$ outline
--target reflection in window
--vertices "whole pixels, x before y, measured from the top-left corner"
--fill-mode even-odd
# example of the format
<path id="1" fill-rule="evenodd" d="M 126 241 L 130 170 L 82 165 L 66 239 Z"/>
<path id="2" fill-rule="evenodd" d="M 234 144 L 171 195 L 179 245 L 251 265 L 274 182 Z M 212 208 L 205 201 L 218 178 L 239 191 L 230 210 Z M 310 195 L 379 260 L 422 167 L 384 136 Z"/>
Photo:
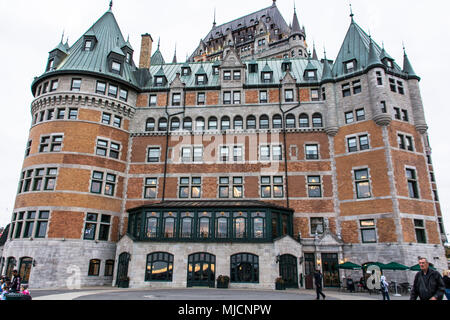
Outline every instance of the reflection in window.
<path id="1" fill-rule="evenodd" d="M 234 238 L 245 238 L 247 237 L 246 228 L 247 217 L 247 213 L 243 212 L 235 212 L 234 215 L 233 220 Z"/>
<path id="2" fill-rule="evenodd" d="M 265 216 L 266 216 L 264 212 L 255 212 L 253 213 L 252 213 L 253 233 L 253 238 L 260 239 L 265 238 Z"/>
<path id="3" fill-rule="evenodd" d="M 259 260 L 258 256 L 251 254 L 245 253 L 242 253 L 231 256 L 231 268 L 230 272 L 231 278 L 231 282 L 259 283 Z"/>
<path id="4" fill-rule="evenodd" d="M 147 212 L 146 217 L 147 215 L 147 221 L 146 234 L 147 238 L 156 238 L 158 235 L 158 222 L 160 215 L 158 212 Z"/>
<path id="5" fill-rule="evenodd" d="M 199 218 L 198 223 L 198 237 L 201 238 L 209 238 L 210 236 L 210 225 L 211 213 L 209 212 L 204 212 L 197 214 L 199 215 L 198 218 Z"/>
<path id="6" fill-rule="evenodd" d="M 183 212 L 181 215 L 181 231 L 180 233 L 182 238 L 191 238 L 192 236 L 193 218 L 194 214 L 189 212 Z"/>
<path id="7" fill-rule="evenodd" d="M 167 212 L 169 213 L 164 213 L 164 237 L 167 238 L 174 238 L 175 236 L 175 222 L 176 214 L 175 214 L 172 212 Z"/>
<path id="8" fill-rule="evenodd" d="M 171 282 L 173 279 L 173 267 L 174 257 L 172 254 L 161 252 L 155 252 L 147 256 L 147 263 L 146 268 L 145 281 L 162 281 Z"/>
<path id="9" fill-rule="evenodd" d="M 228 221 L 230 214 L 227 212 L 221 212 L 216 214 L 216 238 L 228 238 Z"/>

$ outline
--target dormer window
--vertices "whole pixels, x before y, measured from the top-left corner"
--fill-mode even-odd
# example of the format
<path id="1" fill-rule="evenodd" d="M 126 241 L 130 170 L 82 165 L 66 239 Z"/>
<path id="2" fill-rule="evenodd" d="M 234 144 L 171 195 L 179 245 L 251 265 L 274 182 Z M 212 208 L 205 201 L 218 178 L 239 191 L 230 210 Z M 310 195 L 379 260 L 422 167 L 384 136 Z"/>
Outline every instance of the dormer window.
<path id="1" fill-rule="evenodd" d="M 292 69 L 292 63 L 288 61 L 287 62 L 283 62 L 282 65 L 282 69 L 284 72 L 289 71 L 293 70 Z"/>
<path id="2" fill-rule="evenodd" d="M 112 61 L 111 70 L 114 73 L 121 74 L 121 72 L 122 64 L 116 61 Z"/>
<path id="3" fill-rule="evenodd" d="M 126 54 L 126 61 L 129 65 L 131 62 L 131 57 L 132 57 L 130 53 L 128 51 Z"/>
<path id="4" fill-rule="evenodd" d="M 249 72 L 252 73 L 257 73 L 258 71 L 258 64 L 254 63 L 255 64 L 251 63 L 253 64 L 249 64 Z"/>
<path id="5" fill-rule="evenodd" d="M 206 76 L 204 75 L 196 75 L 196 84 L 199 85 L 205 85 L 206 83 Z"/>
<path id="6" fill-rule="evenodd" d="M 160 76 L 156 76 L 158 77 L 155 77 L 155 85 L 156 87 L 160 87 L 164 86 L 166 81 L 165 82 L 165 77 Z"/>
<path id="7" fill-rule="evenodd" d="M 84 51 L 92 51 L 93 45 L 93 44 L 92 40 L 86 40 L 84 46 Z"/>
<path id="8" fill-rule="evenodd" d="M 52 71 L 54 70 L 54 66 L 55 58 L 54 60 L 53 58 L 49 60 L 46 71 Z"/>
<path id="9" fill-rule="evenodd" d="M 223 80 L 231 80 L 231 71 L 224 71 L 223 74 Z"/>
<path id="10" fill-rule="evenodd" d="M 356 60 L 350 60 L 352 61 L 345 62 L 344 65 L 344 69 L 345 73 L 351 73 L 355 71 L 356 69 Z"/>
<path id="11" fill-rule="evenodd" d="M 305 80 L 317 80 L 317 70 L 306 70 L 304 76 Z"/>
<path id="12" fill-rule="evenodd" d="M 214 66 L 213 69 L 213 75 L 219 75 L 219 67 L 218 66 Z"/>
<path id="13" fill-rule="evenodd" d="M 191 69 L 188 67 L 183 67 L 182 70 L 182 76 L 189 76 L 191 73 Z"/>
<path id="14" fill-rule="evenodd" d="M 394 68 L 394 65 L 392 60 L 386 58 L 386 59 L 383 60 L 384 64 L 389 68 Z"/>
<path id="15" fill-rule="evenodd" d="M 263 72 L 262 75 L 262 82 L 265 83 L 271 83 L 272 81 L 272 72 Z"/>

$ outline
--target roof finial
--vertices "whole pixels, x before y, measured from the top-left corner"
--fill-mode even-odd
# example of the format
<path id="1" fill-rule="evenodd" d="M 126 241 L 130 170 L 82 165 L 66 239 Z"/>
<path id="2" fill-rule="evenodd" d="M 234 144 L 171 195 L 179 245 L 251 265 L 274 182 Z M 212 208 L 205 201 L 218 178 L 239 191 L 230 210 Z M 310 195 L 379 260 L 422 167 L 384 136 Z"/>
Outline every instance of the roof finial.
<path id="1" fill-rule="evenodd" d="M 63 30 L 61 38 L 61 43 L 63 43 L 63 41 L 65 30 Z"/>
<path id="2" fill-rule="evenodd" d="M 109 10 L 112 11 L 113 4 L 113 0 L 111 0 L 109 6 Z"/>
<path id="3" fill-rule="evenodd" d="M 404 41 L 402 41 L 403 50 L 405 55 L 406 55 L 406 50 Z"/>
<path id="4" fill-rule="evenodd" d="M 273 0 L 273 2 L 272 6 L 276 6 L 276 0 Z"/>
<path id="5" fill-rule="evenodd" d="M 214 16 L 213 27 L 217 26 L 216 25 L 216 8 L 214 8 Z"/>
<path id="6" fill-rule="evenodd" d="M 160 48 L 160 36 L 158 39 L 158 45 L 157 50 L 161 49 Z"/>
<path id="7" fill-rule="evenodd" d="M 350 8 L 350 15 L 352 23 L 354 22 L 354 18 L 353 20 L 354 15 L 352 9 L 352 4 L 351 3 L 349 4 Z"/>

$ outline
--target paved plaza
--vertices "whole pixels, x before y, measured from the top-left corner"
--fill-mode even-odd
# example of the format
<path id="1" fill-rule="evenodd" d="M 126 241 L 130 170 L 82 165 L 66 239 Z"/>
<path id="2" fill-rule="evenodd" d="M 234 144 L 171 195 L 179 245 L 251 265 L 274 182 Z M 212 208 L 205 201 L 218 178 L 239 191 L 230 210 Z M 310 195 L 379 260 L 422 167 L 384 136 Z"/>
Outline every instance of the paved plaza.
<path id="1" fill-rule="evenodd" d="M 314 290 L 295 289 L 290 289 L 282 291 L 270 290 L 221 289 L 189 288 L 191 289 L 122 289 L 111 287 L 96 287 L 94 288 L 84 288 L 77 290 L 69 290 L 65 289 L 53 290 L 32 290 L 33 300 L 132 300 L 149 301 L 182 300 L 199 301 L 203 300 L 208 301 L 233 300 L 241 301 L 252 300 L 262 301 L 267 300 L 315 300 L 316 296 Z M 349 301 L 366 300 L 382 300 L 381 294 L 371 294 L 363 292 L 352 293 L 344 292 L 334 289 L 324 290 L 327 300 L 345 300 Z M 391 300 L 409 300 L 409 296 L 402 296 L 398 297 L 391 294 Z"/>

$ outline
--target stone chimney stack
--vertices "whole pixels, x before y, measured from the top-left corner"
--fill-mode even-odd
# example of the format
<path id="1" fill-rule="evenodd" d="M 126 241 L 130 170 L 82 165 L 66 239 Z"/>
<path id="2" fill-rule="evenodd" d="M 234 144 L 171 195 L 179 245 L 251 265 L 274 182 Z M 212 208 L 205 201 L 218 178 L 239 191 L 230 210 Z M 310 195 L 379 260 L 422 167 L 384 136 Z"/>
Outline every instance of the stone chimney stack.
<path id="1" fill-rule="evenodd" d="M 139 68 L 144 69 L 149 69 L 150 67 L 152 50 L 152 46 L 153 40 L 150 34 L 147 33 L 142 35 L 141 46 L 140 57 L 139 64 Z"/>

